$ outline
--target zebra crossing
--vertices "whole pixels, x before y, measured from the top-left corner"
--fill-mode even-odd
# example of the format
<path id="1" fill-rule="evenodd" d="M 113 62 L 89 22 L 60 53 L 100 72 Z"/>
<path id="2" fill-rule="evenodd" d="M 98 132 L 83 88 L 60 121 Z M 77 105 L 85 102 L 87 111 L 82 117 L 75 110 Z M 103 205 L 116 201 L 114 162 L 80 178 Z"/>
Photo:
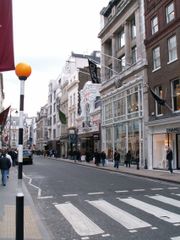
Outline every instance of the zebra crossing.
<path id="1" fill-rule="evenodd" d="M 155 224 L 149 221 L 146 221 L 139 216 L 138 216 L 138 212 L 141 211 L 146 214 L 151 215 L 159 220 L 170 224 L 175 227 L 180 227 L 180 211 L 178 214 L 174 208 L 180 208 L 180 194 L 175 194 L 175 193 L 171 196 L 163 196 L 162 194 L 148 195 L 143 195 L 143 200 L 145 197 L 145 201 L 137 199 L 136 197 L 115 197 L 112 203 L 105 199 L 101 198 L 98 199 L 95 195 L 97 199 L 83 200 L 87 205 L 93 207 L 96 211 L 101 212 L 104 216 L 120 225 L 130 233 L 135 233 L 141 229 L 145 229 L 154 230 L 159 228 Z M 106 237 L 109 239 L 110 234 L 104 229 L 95 221 L 91 217 L 84 213 L 82 208 L 78 208 L 75 203 L 68 201 L 68 202 L 57 204 L 59 203 L 53 204 L 56 208 L 68 222 L 75 232 L 79 235 L 81 239 L 91 239 L 89 238 L 96 235 L 100 235 L 104 238 Z M 130 206 L 139 210 L 135 212 L 137 215 L 127 212 Z M 170 240 L 180 240 L 180 229 L 179 231 L 179 236 L 171 236 Z M 163 208 L 155 205 L 156 201 L 158 203 L 163 203 Z M 118 203 L 122 203 L 126 206 L 125 210 Z M 165 208 L 167 207 L 172 207 L 172 211 Z M 152 199 L 154 203 L 148 201 Z"/>

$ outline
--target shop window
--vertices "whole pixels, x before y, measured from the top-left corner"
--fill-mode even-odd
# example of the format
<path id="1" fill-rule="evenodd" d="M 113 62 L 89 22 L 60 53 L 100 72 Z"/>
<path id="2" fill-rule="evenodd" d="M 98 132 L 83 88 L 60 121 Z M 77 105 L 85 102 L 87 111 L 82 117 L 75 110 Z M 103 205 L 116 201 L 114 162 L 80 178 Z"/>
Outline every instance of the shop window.
<path id="1" fill-rule="evenodd" d="M 111 119 L 112 117 L 112 103 L 109 103 L 105 105 L 105 120 Z"/>
<path id="2" fill-rule="evenodd" d="M 133 120 L 135 121 L 130 121 L 128 124 L 128 150 L 130 150 L 132 155 L 132 161 L 136 159 L 137 155 L 139 155 L 139 121 L 137 120 Z"/>
<path id="3" fill-rule="evenodd" d="M 125 115 L 125 98 L 121 98 L 123 99 L 120 99 L 114 102 L 114 117 L 117 117 Z"/>
<path id="4" fill-rule="evenodd" d="M 138 92 L 134 93 L 128 96 L 127 99 L 128 109 L 128 113 L 137 112 L 138 110 L 138 93 L 136 93 Z"/>
<path id="5" fill-rule="evenodd" d="M 153 137 L 153 152 L 152 156 L 153 164 L 153 168 L 163 169 L 167 169 L 168 165 L 167 167 L 166 153 L 167 147 L 172 145 L 172 135 L 169 134 L 169 137 L 168 134 L 154 134 Z"/>
<path id="6" fill-rule="evenodd" d="M 172 81 L 172 93 L 173 109 L 175 111 L 180 111 L 180 79 L 175 79 L 177 80 Z"/>
<path id="7" fill-rule="evenodd" d="M 113 140 L 112 135 L 113 137 L 112 131 L 112 127 L 108 127 L 110 128 L 106 128 L 106 142 L 107 156 L 108 159 L 113 159 Z"/>

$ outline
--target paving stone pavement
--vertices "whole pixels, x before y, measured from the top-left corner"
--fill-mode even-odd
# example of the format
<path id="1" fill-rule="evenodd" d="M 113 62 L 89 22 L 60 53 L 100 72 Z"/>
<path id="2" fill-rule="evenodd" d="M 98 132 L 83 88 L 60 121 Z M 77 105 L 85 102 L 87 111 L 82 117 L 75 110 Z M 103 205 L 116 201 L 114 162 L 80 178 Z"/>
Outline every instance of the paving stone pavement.
<path id="1" fill-rule="evenodd" d="M 16 229 L 16 220 L 15 222 L 16 214 L 16 197 L 18 190 L 18 182 L 17 171 L 16 167 L 12 167 L 10 170 L 10 176 L 6 186 L 5 187 L 1 185 L 0 186 L 0 240 L 15 240 Z M 52 237 L 50 237 L 50 233 L 49 232 L 48 233 L 44 224 L 40 218 L 37 212 L 32 199 L 23 182 L 22 184 L 22 189 L 24 196 L 24 239 L 27 240 L 52 240 Z"/>

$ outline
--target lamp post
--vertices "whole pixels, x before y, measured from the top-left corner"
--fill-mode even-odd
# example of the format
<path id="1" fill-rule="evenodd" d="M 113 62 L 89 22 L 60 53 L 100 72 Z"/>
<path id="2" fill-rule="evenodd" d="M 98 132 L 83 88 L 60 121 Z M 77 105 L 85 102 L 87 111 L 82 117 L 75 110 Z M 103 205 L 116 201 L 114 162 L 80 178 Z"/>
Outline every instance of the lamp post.
<path id="1" fill-rule="evenodd" d="M 19 124 L 18 145 L 18 192 L 16 196 L 16 240 L 24 240 L 24 195 L 22 189 L 22 183 L 23 153 L 23 122 L 24 102 L 24 94 L 25 80 L 30 76 L 31 72 L 31 68 L 28 64 L 24 63 L 18 63 L 20 64 L 16 65 L 15 72 L 18 77 L 20 81 L 20 97 L 19 116 Z"/>

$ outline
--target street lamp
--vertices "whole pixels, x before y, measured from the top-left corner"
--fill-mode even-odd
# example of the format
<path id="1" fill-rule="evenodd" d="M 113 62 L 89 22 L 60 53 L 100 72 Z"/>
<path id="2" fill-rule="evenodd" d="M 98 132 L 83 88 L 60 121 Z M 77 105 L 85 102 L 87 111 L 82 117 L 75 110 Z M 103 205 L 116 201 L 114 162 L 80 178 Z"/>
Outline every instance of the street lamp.
<path id="1" fill-rule="evenodd" d="M 19 130 L 18 145 L 19 143 L 18 150 L 18 192 L 16 198 L 16 240 L 24 240 L 24 195 L 22 189 L 22 178 L 23 158 L 23 121 L 24 101 L 24 92 L 25 80 L 30 76 L 31 72 L 31 68 L 28 64 L 24 63 L 18 63 L 20 64 L 16 65 L 15 72 L 18 77 L 20 81 L 20 97 L 19 116 Z"/>

